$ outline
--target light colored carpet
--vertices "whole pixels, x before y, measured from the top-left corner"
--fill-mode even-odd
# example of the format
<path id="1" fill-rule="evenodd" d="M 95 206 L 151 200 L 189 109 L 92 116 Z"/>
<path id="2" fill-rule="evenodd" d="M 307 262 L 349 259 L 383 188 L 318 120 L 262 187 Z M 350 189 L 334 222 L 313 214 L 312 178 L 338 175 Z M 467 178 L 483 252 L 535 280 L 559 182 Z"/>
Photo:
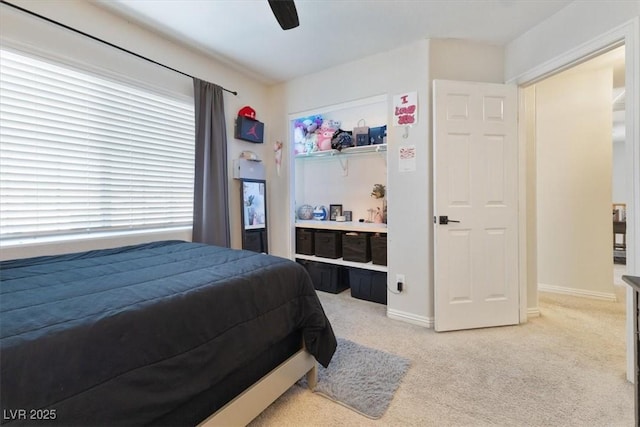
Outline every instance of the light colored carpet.
<path id="1" fill-rule="evenodd" d="M 400 355 L 410 360 L 411 367 L 403 379 L 389 408 L 379 420 L 371 420 L 301 387 L 294 386 L 252 422 L 251 426 L 561 426 L 630 426 L 634 425 L 633 385 L 626 381 L 624 288 L 617 287 L 621 300 L 615 303 L 541 292 L 539 305 L 541 316 L 517 326 L 442 333 L 387 318 L 385 306 L 351 298 L 348 291 L 336 295 L 319 292 L 320 298 L 337 335 L 361 344 Z"/>
<path id="2" fill-rule="evenodd" d="M 396 390 L 410 365 L 409 360 L 400 356 L 361 345 L 338 337 L 337 349 L 327 369 L 318 364 L 318 382 L 314 391 L 371 419 L 377 419 L 381 417 L 389 406 Z M 304 387 L 306 383 L 303 378 L 299 383 Z"/>

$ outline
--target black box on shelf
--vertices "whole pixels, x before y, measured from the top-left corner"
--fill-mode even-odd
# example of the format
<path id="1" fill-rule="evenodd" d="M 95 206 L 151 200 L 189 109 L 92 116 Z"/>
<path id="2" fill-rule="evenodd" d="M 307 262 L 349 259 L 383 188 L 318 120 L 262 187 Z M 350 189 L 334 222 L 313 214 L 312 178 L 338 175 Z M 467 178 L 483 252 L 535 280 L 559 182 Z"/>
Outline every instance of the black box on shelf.
<path id="1" fill-rule="evenodd" d="M 264 131 L 264 124 L 257 120 L 242 116 L 238 116 L 236 120 L 234 136 L 235 138 L 254 143 L 263 143 Z"/>
<path id="2" fill-rule="evenodd" d="M 316 290 L 337 294 L 349 288 L 349 275 L 345 267 L 337 265 L 319 262 L 303 260 L 297 260 L 297 262 L 304 266 L 310 276 Z"/>
<path id="3" fill-rule="evenodd" d="M 321 257 L 336 259 L 342 257 L 342 232 L 338 231 L 323 230 L 315 232 L 314 241 L 315 255 Z"/>
<path id="4" fill-rule="evenodd" d="M 369 234 L 365 233 L 354 233 L 351 232 L 343 234 L 342 238 L 342 248 L 343 260 L 365 263 L 371 261 L 371 251 Z"/>
<path id="5" fill-rule="evenodd" d="M 314 255 L 315 251 L 314 238 L 314 232 L 310 229 L 296 228 L 296 247 L 295 252 L 299 254 Z"/>
<path id="6" fill-rule="evenodd" d="M 352 297 L 378 303 L 387 305 L 387 273 L 369 270 L 354 268 L 349 268 L 349 282 Z"/>
<path id="7" fill-rule="evenodd" d="M 372 261 L 373 264 L 382 265 L 387 265 L 387 234 L 378 234 L 370 237 L 370 241 Z"/>
<path id="8" fill-rule="evenodd" d="M 371 128 L 369 134 L 370 145 L 371 144 L 382 144 L 386 142 L 387 130 L 386 124 L 385 126 L 375 127 Z"/>

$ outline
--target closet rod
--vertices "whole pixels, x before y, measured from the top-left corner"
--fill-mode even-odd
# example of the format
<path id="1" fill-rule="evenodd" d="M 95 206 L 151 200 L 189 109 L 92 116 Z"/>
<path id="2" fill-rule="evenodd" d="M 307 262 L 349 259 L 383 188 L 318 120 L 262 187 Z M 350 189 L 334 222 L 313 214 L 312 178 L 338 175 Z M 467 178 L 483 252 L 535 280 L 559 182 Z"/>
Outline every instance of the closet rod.
<path id="1" fill-rule="evenodd" d="M 79 34 L 129 54 L 167 69 L 193 79 L 193 76 L 181 71 L 146 57 L 122 47 L 72 27 L 44 16 L 11 3 L 4 0 L 0 0 L 1 3 L 43 20 L 61 27 Z M 237 96 L 238 92 L 227 89 L 222 87 L 223 90 Z"/>

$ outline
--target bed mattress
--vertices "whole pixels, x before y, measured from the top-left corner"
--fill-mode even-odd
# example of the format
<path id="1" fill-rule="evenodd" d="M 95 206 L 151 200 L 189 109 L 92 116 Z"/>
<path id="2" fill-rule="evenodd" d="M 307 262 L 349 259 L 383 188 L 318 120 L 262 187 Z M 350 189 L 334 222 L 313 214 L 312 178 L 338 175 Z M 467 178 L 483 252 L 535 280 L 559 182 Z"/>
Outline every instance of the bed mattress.
<path id="1" fill-rule="evenodd" d="M 217 384 L 291 334 L 300 331 L 307 349 L 323 365 L 328 365 L 336 345 L 335 337 L 306 271 L 292 260 L 252 252 L 179 241 L 165 241 L 147 244 L 72 254 L 0 262 L 0 398 L 4 423 L 55 422 L 66 425 L 142 425 L 162 417 Z"/>

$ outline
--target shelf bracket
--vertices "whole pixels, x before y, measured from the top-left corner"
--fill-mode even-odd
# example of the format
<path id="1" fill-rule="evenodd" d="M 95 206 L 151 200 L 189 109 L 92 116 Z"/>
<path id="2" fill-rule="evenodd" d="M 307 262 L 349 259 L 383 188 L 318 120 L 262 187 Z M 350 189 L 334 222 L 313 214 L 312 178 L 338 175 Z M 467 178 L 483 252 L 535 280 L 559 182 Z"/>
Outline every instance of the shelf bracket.
<path id="1" fill-rule="evenodd" d="M 338 158 L 342 169 L 342 176 L 348 176 L 348 158 L 344 158 L 344 160 L 340 155 Z"/>
<path id="2" fill-rule="evenodd" d="M 387 159 L 386 150 L 383 151 L 383 150 L 376 149 L 376 153 L 382 158 L 385 164 L 385 168 L 386 167 L 388 166 Z"/>

